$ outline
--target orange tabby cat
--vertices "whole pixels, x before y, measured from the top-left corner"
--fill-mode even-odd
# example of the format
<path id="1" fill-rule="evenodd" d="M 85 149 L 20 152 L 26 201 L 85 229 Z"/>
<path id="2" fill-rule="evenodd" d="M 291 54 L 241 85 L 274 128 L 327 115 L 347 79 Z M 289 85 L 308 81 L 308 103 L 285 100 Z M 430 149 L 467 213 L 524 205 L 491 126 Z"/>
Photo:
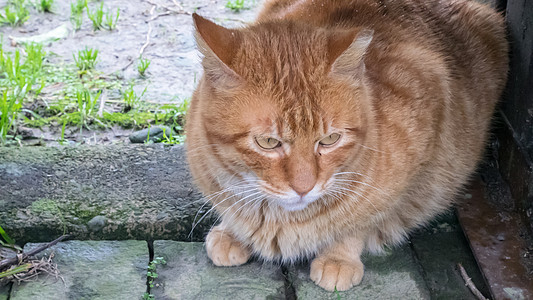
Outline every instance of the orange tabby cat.
<path id="1" fill-rule="evenodd" d="M 207 254 L 217 266 L 243 265 L 253 253 L 266 260 L 292 261 L 313 256 L 310 273 L 311 280 L 327 290 L 346 290 L 362 281 L 364 267 L 359 257 L 364 250 L 379 251 L 385 245 L 394 245 L 403 241 L 410 230 L 424 223 L 450 206 L 455 196 L 475 169 L 483 151 L 493 110 L 505 84 L 507 72 L 507 46 L 502 17 L 487 6 L 464 0 L 274 0 L 267 3 L 255 24 L 241 29 L 226 29 L 194 14 L 198 43 L 203 56 L 204 74 L 193 97 L 187 121 L 187 147 L 189 163 L 195 180 L 221 216 L 221 222 L 206 237 Z"/>

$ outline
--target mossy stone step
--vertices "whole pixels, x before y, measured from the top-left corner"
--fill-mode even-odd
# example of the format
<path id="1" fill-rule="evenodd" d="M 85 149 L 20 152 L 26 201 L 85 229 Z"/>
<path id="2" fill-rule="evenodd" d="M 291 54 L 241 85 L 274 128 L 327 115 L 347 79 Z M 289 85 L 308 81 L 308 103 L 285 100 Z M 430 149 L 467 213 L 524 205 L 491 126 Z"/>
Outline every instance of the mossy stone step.
<path id="1" fill-rule="evenodd" d="M 71 234 L 73 239 L 101 239 L 114 240 L 137 239 L 143 240 L 156 239 L 190 240 L 191 226 L 197 213 L 204 203 L 202 196 L 193 185 L 182 146 L 144 145 L 116 145 L 112 146 L 44 147 L 0 147 L 0 224 L 18 243 L 51 241 L 65 232 Z M 205 233 L 215 219 L 212 213 L 193 231 L 193 240 L 202 240 Z"/>

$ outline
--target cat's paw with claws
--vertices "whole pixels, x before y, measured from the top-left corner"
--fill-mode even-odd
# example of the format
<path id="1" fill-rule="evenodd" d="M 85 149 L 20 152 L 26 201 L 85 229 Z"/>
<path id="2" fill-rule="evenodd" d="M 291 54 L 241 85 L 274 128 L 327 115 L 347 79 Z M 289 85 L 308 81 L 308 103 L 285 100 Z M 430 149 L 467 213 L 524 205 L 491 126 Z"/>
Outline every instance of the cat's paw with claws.
<path id="1" fill-rule="evenodd" d="M 215 226 L 209 233 L 206 238 L 206 248 L 208 256 L 216 266 L 236 266 L 241 265 L 247 262 L 251 255 L 250 250 L 238 241 L 229 233 L 219 226 Z"/>
<path id="2" fill-rule="evenodd" d="M 311 264 L 310 278 L 318 285 L 326 290 L 331 291 L 337 290 L 338 291 L 344 291 L 349 289 L 355 285 L 358 285 L 362 280 L 364 272 L 364 267 L 361 261 L 353 262 L 341 260 L 336 260 L 326 257 L 317 257 Z"/>

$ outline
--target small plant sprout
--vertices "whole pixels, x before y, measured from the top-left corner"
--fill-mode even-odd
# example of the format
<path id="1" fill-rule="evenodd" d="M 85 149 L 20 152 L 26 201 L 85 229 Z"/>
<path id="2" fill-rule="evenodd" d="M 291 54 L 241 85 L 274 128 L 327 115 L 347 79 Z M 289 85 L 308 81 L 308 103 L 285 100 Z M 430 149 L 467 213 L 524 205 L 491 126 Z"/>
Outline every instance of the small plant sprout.
<path id="1" fill-rule="evenodd" d="M 245 9 L 248 9 L 248 7 L 245 7 L 245 0 L 228 0 L 225 6 L 225 7 L 230 9 L 235 12 L 238 12 Z"/>
<path id="2" fill-rule="evenodd" d="M 89 90 L 85 89 L 76 92 L 76 96 L 80 121 L 80 132 L 82 132 L 83 126 L 89 129 L 88 122 L 95 110 L 96 104 L 101 94 L 101 91 L 98 91 L 96 95 L 92 95 Z"/>
<path id="3" fill-rule="evenodd" d="M 76 2 L 71 3 L 71 14 L 82 14 L 87 6 L 87 0 L 76 0 Z"/>
<path id="4" fill-rule="evenodd" d="M 162 265 L 166 264 L 166 262 L 163 257 L 157 257 L 149 263 L 147 270 L 148 286 L 149 284 L 150 289 L 154 287 L 155 286 L 154 282 L 157 277 L 158 279 L 157 269 L 157 265 Z M 154 295 L 150 293 L 147 292 L 143 294 L 142 299 L 148 300 L 155 299 Z"/>
<path id="5" fill-rule="evenodd" d="M 130 84 L 128 88 L 123 92 L 123 98 L 125 103 L 124 112 L 127 112 L 135 108 L 139 105 L 141 99 L 144 95 L 147 89 L 147 87 L 145 87 L 145 88 L 141 94 L 142 95 L 137 95 L 134 90 L 133 88 L 133 84 Z"/>
<path id="6" fill-rule="evenodd" d="M 84 10 L 87 5 L 87 0 L 78 0 L 74 3 L 70 3 L 71 10 L 70 23 L 71 21 L 74 30 L 76 31 L 80 29 L 83 21 L 83 14 Z"/>
<path id="7" fill-rule="evenodd" d="M 140 76 L 143 77 L 145 76 L 145 73 L 148 67 L 150 66 L 151 62 L 149 59 L 146 59 L 141 56 L 139 59 L 137 66 L 137 70 L 138 70 Z"/>
<path id="8" fill-rule="evenodd" d="M 36 6 L 39 11 L 46 12 L 51 12 L 51 9 L 54 2 L 54 0 L 38 0 L 38 3 L 37 1 Z"/>
<path id="9" fill-rule="evenodd" d="M 86 6 L 87 12 L 87 14 L 89 18 L 92 22 L 94 31 L 99 30 L 103 28 L 103 20 L 104 14 L 103 5 L 103 1 L 100 6 L 101 7 L 96 8 L 94 12 L 92 14 L 90 11 L 88 6 Z"/>
<path id="10" fill-rule="evenodd" d="M 29 18 L 29 12 L 26 6 L 25 0 L 11 0 L 13 1 L 8 1 L 8 5 L 4 9 L 3 15 L 0 11 L 0 24 L 7 24 L 11 26 L 19 26 L 26 22 Z"/>
<path id="11" fill-rule="evenodd" d="M 110 31 L 116 28 L 120 13 L 120 12 L 119 8 L 117 8 L 115 17 L 114 15 L 113 17 L 113 13 L 109 11 L 106 12 L 105 17 L 105 27 Z"/>
<path id="12" fill-rule="evenodd" d="M 16 87 L 11 91 L 8 89 L 0 90 L 0 144 L 5 144 L 7 140 L 8 134 L 11 131 L 16 132 L 16 121 L 19 113 L 22 107 L 22 102 L 24 98 L 26 93 L 27 85 L 22 88 Z"/>
<path id="13" fill-rule="evenodd" d="M 95 66 L 97 62 L 98 50 L 96 49 L 88 48 L 86 47 L 85 49 L 81 50 L 78 51 L 78 55 L 77 56 L 73 54 L 74 62 L 75 60 L 76 65 L 80 71 L 84 71 L 94 69 Z"/>

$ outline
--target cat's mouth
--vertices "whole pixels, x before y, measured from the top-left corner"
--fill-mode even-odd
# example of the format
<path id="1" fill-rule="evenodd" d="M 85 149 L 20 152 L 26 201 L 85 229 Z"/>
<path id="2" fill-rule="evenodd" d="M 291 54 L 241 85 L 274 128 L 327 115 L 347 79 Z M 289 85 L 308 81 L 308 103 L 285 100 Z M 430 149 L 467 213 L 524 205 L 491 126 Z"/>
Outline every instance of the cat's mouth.
<path id="1" fill-rule="evenodd" d="M 305 209 L 308 205 L 308 203 L 304 201 L 297 201 L 299 202 L 289 203 L 285 203 L 281 202 L 279 203 L 281 207 L 288 211 L 299 211 Z"/>
<path id="2" fill-rule="evenodd" d="M 309 194 L 302 197 L 301 196 L 297 196 L 287 197 L 277 199 L 277 204 L 281 206 L 283 208 L 288 211 L 299 211 L 304 209 L 311 203 L 317 200 L 320 196 L 319 194 L 316 194 L 312 193 L 314 194 Z"/>

